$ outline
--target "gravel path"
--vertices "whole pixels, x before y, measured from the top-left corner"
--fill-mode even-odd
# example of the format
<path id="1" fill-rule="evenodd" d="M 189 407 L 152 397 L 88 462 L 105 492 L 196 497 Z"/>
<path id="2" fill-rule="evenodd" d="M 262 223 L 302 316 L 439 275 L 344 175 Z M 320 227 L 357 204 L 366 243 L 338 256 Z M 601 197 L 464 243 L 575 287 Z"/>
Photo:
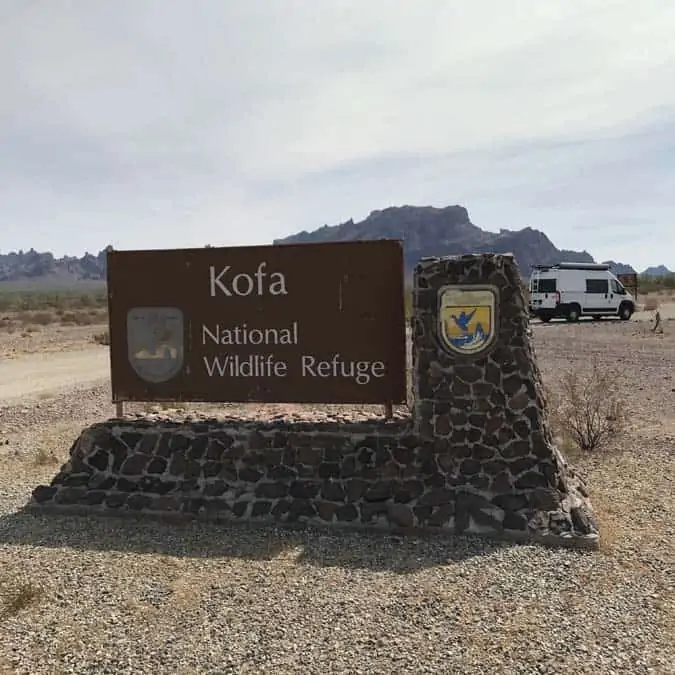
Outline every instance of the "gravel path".
<path id="1" fill-rule="evenodd" d="M 37 394 L 103 380 L 109 376 L 109 353 L 107 348 L 97 346 L 77 351 L 49 352 L 0 361 L 0 401 L 25 398 Z"/>
<path id="2" fill-rule="evenodd" d="M 574 364 L 584 369 L 592 356 L 622 367 L 616 386 L 630 396 L 635 423 L 620 446 L 593 457 L 573 459 L 586 478 L 601 522 L 602 551 L 590 553 L 491 543 L 477 538 L 413 539 L 318 530 L 295 531 L 191 524 L 177 526 L 160 522 L 21 514 L 33 485 L 49 479 L 59 467 L 49 455 L 55 452 L 61 460 L 84 423 L 112 414 L 108 387 L 85 388 L 0 409 L 0 464 L 0 673 L 25 673 L 473 673 L 675 673 L 675 491 L 672 486 L 675 466 L 675 385 L 671 380 L 675 341 L 670 335 L 642 337 L 638 326 L 607 322 L 590 326 L 532 326 L 544 378 L 554 386 L 559 369 Z"/>

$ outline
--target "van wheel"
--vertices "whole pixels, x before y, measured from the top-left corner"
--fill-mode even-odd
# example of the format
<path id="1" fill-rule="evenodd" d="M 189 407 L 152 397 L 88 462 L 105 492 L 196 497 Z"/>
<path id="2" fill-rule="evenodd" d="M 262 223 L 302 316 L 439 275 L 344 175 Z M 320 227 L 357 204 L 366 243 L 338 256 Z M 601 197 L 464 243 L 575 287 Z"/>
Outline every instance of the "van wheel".
<path id="1" fill-rule="evenodd" d="M 567 312 L 566 317 L 569 322 L 576 322 L 580 319 L 581 310 L 580 306 L 576 304 L 569 305 Z"/>
<path id="2" fill-rule="evenodd" d="M 632 307 L 629 303 L 625 303 L 620 306 L 619 311 L 619 315 L 620 319 L 626 321 L 630 319 L 632 315 L 633 311 Z"/>
<path id="3" fill-rule="evenodd" d="M 552 318 L 552 316 L 548 314 L 542 314 L 537 318 L 539 318 L 541 322 L 546 323 L 550 322 Z"/>

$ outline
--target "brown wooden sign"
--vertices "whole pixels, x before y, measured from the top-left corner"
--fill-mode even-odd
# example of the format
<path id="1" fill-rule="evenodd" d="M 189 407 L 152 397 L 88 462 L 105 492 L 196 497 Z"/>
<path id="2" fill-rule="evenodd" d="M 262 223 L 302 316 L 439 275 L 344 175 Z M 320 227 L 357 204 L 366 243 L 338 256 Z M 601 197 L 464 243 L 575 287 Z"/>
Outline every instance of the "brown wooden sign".
<path id="1" fill-rule="evenodd" d="M 400 241 L 376 240 L 356 242 L 171 250 L 111 251 L 108 256 L 108 279 L 112 389 L 114 401 L 170 401 L 344 403 L 404 403 L 406 391 L 403 249 Z"/>

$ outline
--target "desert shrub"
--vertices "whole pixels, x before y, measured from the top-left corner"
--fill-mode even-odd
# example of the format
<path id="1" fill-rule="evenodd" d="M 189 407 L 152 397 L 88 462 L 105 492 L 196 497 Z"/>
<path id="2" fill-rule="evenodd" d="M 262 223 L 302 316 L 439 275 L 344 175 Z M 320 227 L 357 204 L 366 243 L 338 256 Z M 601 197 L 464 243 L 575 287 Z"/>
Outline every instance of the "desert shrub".
<path id="1" fill-rule="evenodd" d="M 38 602 L 44 593 L 42 588 L 30 581 L 24 582 L 20 582 L 16 581 L 10 582 L 3 580 L 4 583 L 0 584 L 0 620 L 12 617 L 28 607 Z"/>
<path id="2" fill-rule="evenodd" d="M 109 333 L 107 330 L 100 333 L 95 334 L 93 337 L 93 341 L 98 344 L 106 346 L 110 346 L 110 338 Z"/>
<path id="3" fill-rule="evenodd" d="M 32 318 L 32 323 L 38 325 L 43 326 L 51 324 L 56 320 L 54 314 L 48 311 L 41 311 L 33 313 Z"/>
<path id="4" fill-rule="evenodd" d="M 552 422 L 555 432 L 570 439 L 580 450 L 589 452 L 600 448 L 623 430 L 627 418 L 626 403 L 616 391 L 616 374 L 598 364 L 597 359 L 593 359 L 589 370 L 584 372 L 575 367 L 562 374 L 556 391 L 548 394 Z"/>

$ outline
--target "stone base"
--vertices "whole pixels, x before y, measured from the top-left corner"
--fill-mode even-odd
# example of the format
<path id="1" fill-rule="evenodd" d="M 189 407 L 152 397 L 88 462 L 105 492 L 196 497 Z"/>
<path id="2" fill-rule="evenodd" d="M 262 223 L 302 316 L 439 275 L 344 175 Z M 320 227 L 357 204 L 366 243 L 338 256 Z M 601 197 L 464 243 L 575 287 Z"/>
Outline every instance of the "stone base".
<path id="1" fill-rule="evenodd" d="M 384 421 L 380 419 L 354 424 L 323 423 L 189 422 L 111 420 L 86 428 L 71 449 L 70 458 L 49 486 L 36 487 L 29 508 L 56 511 L 116 514 L 147 514 L 218 521 L 258 521 L 265 523 L 332 525 L 375 529 L 394 533 L 478 534 L 503 539 L 596 548 L 599 536 L 583 486 L 566 472 L 562 460 L 552 473 L 550 461 L 526 462 L 499 455 L 499 450 L 469 460 L 449 451 L 447 445 L 425 440 L 414 433 L 411 420 Z"/>

